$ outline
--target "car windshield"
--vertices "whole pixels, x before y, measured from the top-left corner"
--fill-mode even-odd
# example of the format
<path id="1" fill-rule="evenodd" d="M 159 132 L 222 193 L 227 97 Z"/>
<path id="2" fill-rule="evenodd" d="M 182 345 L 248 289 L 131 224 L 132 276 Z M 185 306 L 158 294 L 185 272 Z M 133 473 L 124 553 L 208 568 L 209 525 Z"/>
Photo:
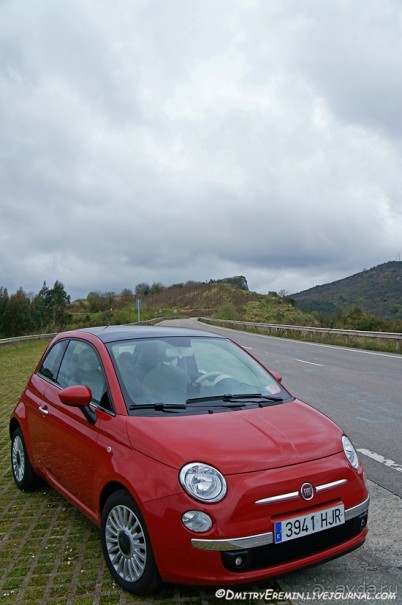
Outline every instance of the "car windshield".
<path id="1" fill-rule="evenodd" d="M 217 337 L 188 337 L 180 336 L 118 341 L 107 345 L 110 352 L 128 409 L 133 414 L 174 413 L 207 413 L 245 408 L 251 406 L 277 405 L 282 402 L 292 399 L 288 392 L 254 359 L 238 346 L 226 339 Z"/>

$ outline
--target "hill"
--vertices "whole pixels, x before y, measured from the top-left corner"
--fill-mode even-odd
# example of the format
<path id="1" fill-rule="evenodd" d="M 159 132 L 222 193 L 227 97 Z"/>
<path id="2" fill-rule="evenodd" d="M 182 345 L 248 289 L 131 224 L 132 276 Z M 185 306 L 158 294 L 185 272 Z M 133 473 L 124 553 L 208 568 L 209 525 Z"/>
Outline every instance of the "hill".
<path id="1" fill-rule="evenodd" d="M 148 309 L 167 308 L 176 308 L 182 315 L 195 316 L 214 316 L 219 318 L 254 322 L 283 323 L 307 325 L 313 325 L 317 322 L 312 316 L 296 307 L 292 301 L 280 296 L 274 292 L 265 295 L 247 290 L 232 282 L 230 277 L 216 282 L 201 283 L 193 282 L 171 286 L 143 299 L 143 303 Z"/>
<path id="2" fill-rule="evenodd" d="M 223 319 L 256 322 L 308 325 L 318 325 L 317 320 L 309 314 L 296 307 L 292 300 L 280 296 L 274 292 L 265 295 L 249 291 L 246 280 L 243 275 L 206 282 L 191 281 L 166 287 L 161 284 L 137 284 L 136 293 L 129 291 L 120 294 L 106 293 L 90 293 L 86 300 L 75 301 L 71 306 L 70 310 L 74 327 L 82 327 L 86 325 L 102 325 L 106 320 L 111 323 L 129 323 L 137 320 L 136 299 L 141 299 L 141 321 L 174 315 L 181 316 L 208 316 Z"/>
<path id="3" fill-rule="evenodd" d="M 402 261 L 391 261 L 331 283 L 317 286 L 292 295 L 298 306 L 305 311 L 310 313 L 314 311 L 326 315 L 334 316 L 340 312 L 348 312 L 354 307 L 359 307 L 362 311 L 383 319 L 392 320 L 402 320 Z"/>

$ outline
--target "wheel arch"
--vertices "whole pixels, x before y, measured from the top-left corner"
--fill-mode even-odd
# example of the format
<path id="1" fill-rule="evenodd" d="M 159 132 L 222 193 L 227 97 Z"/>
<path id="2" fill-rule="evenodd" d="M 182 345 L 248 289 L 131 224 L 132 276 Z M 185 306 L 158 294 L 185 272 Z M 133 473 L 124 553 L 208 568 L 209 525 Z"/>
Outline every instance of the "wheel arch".
<path id="1" fill-rule="evenodd" d="M 30 439 L 29 426 L 26 420 L 26 416 L 24 415 L 17 416 L 13 415 L 9 422 L 9 436 L 11 440 L 16 429 L 20 429 L 23 436 L 26 449 L 31 463 L 35 471 L 39 474 L 41 473 L 38 468 L 33 454 L 32 445 Z"/>
<path id="2" fill-rule="evenodd" d="M 102 515 L 102 512 L 107 501 L 110 496 L 114 493 L 118 491 L 123 490 L 130 494 L 138 505 L 138 501 L 135 494 L 134 494 L 128 489 L 126 485 L 118 481 L 111 481 L 104 486 L 100 495 L 99 505 L 100 509 L 99 510 L 100 514 L 99 515 L 99 519 Z"/>
<path id="3" fill-rule="evenodd" d="M 14 417 L 13 416 L 10 420 L 9 425 L 9 435 L 11 439 L 12 437 L 12 436 L 16 429 L 20 428 L 21 432 L 22 430 L 22 428 L 20 422 Z"/>

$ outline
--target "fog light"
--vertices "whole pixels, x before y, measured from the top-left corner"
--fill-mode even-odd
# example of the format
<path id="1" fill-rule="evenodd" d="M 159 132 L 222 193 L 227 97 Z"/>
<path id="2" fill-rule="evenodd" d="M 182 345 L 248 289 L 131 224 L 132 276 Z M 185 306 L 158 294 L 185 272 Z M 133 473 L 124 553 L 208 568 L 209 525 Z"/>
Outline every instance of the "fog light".
<path id="1" fill-rule="evenodd" d="M 252 566 L 253 557 L 252 552 L 254 549 L 249 550 L 233 551 L 225 551 L 221 553 L 222 562 L 224 567 L 228 570 L 235 573 L 242 573 L 249 570 Z"/>
<path id="2" fill-rule="evenodd" d="M 190 530 L 198 533 L 207 531 L 211 528 L 213 523 L 211 518 L 205 513 L 200 511 L 196 511 L 192 510 L 187 512 L 183 514 L 182 518 L 182 522 L 185 527 Z"/>

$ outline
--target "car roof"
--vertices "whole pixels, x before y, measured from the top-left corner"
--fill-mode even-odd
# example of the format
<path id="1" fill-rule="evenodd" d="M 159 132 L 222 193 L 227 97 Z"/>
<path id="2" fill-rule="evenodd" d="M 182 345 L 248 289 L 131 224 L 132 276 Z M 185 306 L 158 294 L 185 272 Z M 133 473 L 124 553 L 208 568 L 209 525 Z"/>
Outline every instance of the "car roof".
<path id="1" fill-rule="evenodd" d="M 102 342 L 107 343 L 124 340 L 151 338 L 172 337 L 182 336 L 193 337 L 206 337 L 223 338 L 222 336 L 201 330 L 183 328 L 181 327 L 159 326 L 120 325 L 114 325 L 110 326 L 103 326 L 79 329 L 78 331 L 92 334 L 98 337 Z"/>

